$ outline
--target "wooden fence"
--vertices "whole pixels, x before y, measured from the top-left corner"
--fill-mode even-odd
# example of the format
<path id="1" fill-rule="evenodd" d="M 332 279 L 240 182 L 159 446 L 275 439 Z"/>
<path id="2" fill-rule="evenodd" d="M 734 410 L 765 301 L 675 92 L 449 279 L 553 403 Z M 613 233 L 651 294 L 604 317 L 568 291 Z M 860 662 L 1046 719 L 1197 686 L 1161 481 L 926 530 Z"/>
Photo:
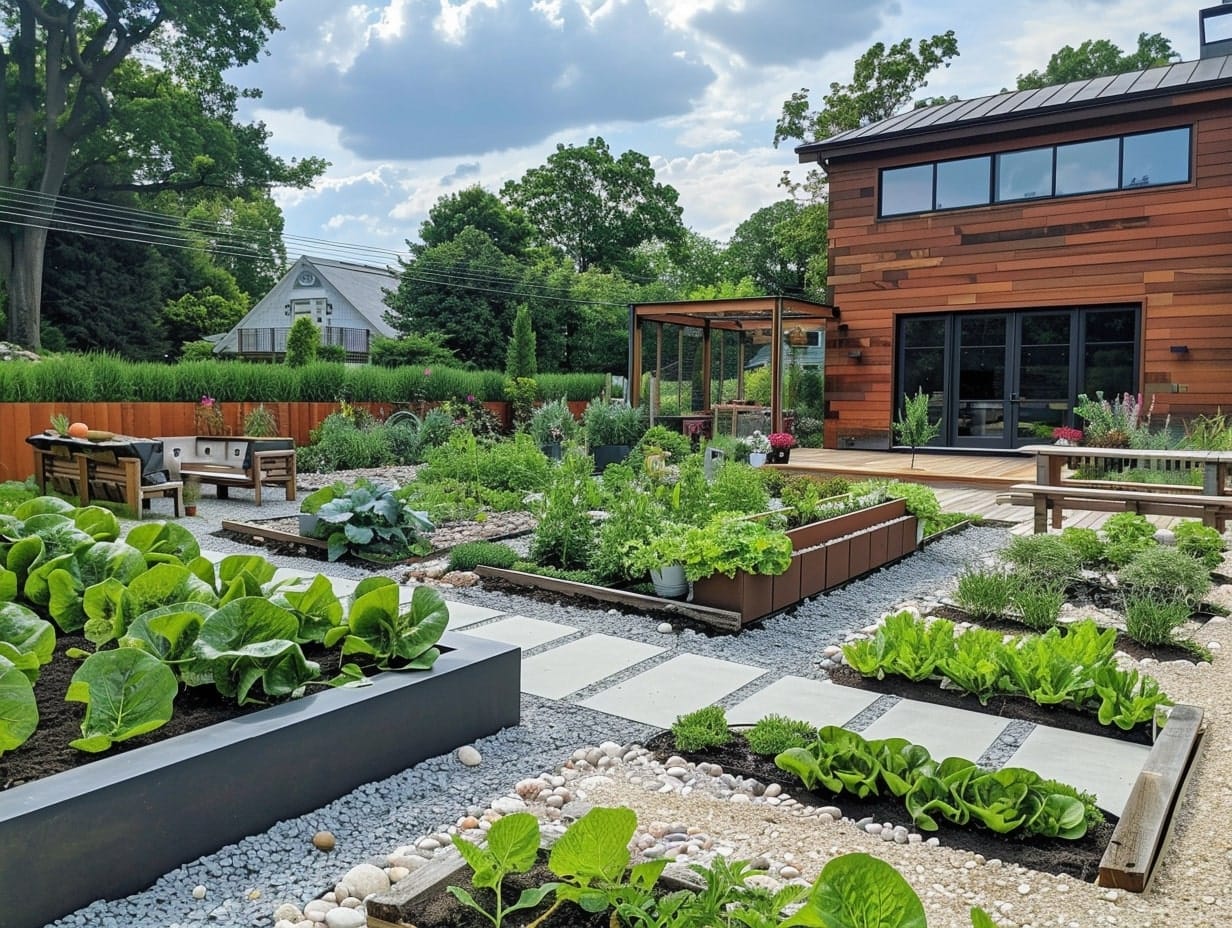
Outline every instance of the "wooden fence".
<path id="1" fill-rule="evenodd" d="M 0 480 L 23 480 L 33 472 L 33 450 L 25 438 L 49 428 L 51 415 L 64 412 L 71 422 L 84 422 L 91 428 L 134 437 L 151 437 L 195 434 L 194 414 L 197 402 L 143 403 L 131 402 L 71 403 L 0 403 Z M 276 417 L 279 435 L 292 437 L 298 445 L 308 445 L 311 431 L 329 414 L 338 410 L 338 404 L 330 402 L 268 402 L 263 404 L 223 402 L 220 406 L 229 434 L 241 434 L 243 420 L 251 410 L 262 404 Z M 355 402 L 352 407 L 365 409 L 381 420 L 398 408 L 388 403 Z M 512 423 L 510 403 L 489 402 L 484 405 L 493 411 L 506 430 Z M 570 409 L 579 417 L 587 404 L 570 402 Z"/>

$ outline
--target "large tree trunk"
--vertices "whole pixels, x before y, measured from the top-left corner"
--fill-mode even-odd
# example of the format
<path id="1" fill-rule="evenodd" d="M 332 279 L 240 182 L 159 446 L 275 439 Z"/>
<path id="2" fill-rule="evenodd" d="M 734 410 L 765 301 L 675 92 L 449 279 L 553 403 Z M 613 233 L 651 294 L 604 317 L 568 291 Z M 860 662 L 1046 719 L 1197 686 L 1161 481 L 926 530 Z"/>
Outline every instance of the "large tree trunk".
<path id="1" fill-rule="evenodd" d="M 8 334 L 9 340 L 32 350 L 41 348 L 40 327 L 42 282 L 47 229 L 15 227 L 11 230 L 13 259 L 10 272 L 6 281 L 8 292 Z"/>

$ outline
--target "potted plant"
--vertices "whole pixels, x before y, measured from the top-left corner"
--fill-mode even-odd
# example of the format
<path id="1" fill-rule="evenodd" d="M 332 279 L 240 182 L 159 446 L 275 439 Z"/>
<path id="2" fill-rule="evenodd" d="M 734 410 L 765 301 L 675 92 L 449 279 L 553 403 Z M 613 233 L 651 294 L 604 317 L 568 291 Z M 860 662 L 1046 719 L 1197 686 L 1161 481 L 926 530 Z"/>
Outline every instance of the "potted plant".
<path id="1" fill-rule="evenodd" d="M 201 497 L 201 485 L 200 481 L 193 479 L 185 480 L 182 490 L 182 495 L 184 506 L 184 511 L 186 516 L 196 516 L 198 503 Z"/>
<path id="2" fill-rule="evenodd" d="M 1071 445 L 1077 445 L 1081 443 L 1084 436 L 1083 431 L 1076 428 L 1064 426 L 1053 428 L 1051 434 L 1055 441 L 1055 444 L 1064 446 Z"/>
<path id="3" fill-rule="evenodd" d="M 563 443 L 576 437 L 578 425 L 566 402 L 561 398 L 544 404 L 534 411 L 528 425 L 528 430 L 546 456 L 554 460 L 561 460 Z"/>
<path id="4" fill-rule="evenodd" d="M 716 517 L 704 526 L 689 528 L 682 541 L 686 580 L 694 581 L 694 602 L 741 613 L 742 620 L 748 621 L 772 612 L 773 576 L 787 572 L 792 565 L 792 543 L 785 533 L 771 528 L 756 520 L 735 517 L 730 513 Z"/>
<path id="5" fill-rule="evenodd" d="M 768 437 L 770 450 L 768 459 L 769 463 L 782 464 L 788 463 L 791 449 L 796 445 L 795 437 L 790 432 L 773 432 Z"/>
<path id="6" fill-rule="evenodd" d="M 591 401 L 583 414 L 583 423 L 586 430 L 587 443 L 595 462 L 596 469 L 601 472 L 610 464 L 624 461 L 644 431 L 642 409 L 607 402 L 597 399 Z"/>
<path id="7" fill-rule="evenodd" d="M 754 467 L 761 467 L 766 463 L 771 447 L 768 439 L 759 430 L 755 430 L 745 441 L 748 448 L 748 463 Z"/>
<path id="8" fill-rule="evenodd" d="M 687 595 L 688 587 L 684 566 L 686 526 L 667 522 L 660 527 L 655 538 L 648 543 L 636 547 L 629 556 L 628 563 L 631 572 L 639 574 L 649 573 L 657 595 L 666 598 L 679 598 Z"/>

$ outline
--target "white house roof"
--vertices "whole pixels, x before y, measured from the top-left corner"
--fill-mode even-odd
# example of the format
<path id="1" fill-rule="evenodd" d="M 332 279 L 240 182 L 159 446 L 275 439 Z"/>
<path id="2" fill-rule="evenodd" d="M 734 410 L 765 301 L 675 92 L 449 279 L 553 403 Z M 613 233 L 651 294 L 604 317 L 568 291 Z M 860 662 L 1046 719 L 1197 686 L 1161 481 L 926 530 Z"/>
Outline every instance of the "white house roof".
<path id="1" fill-rule="evenodd" d="M 399 275 L 388 268 L 301 255 L 274 286 L 229 332 L 217 337 L 215 353 L 232 352 L 238 350 L 239 330 L 290 326 L 283 308 L 296 295 L 323 294 L 333 302 L 336 298 L 347 305 L 334 307 L 334 324 L 356 327 L 360 323 L 372 333 L 394 338 L 398 334 L 385 320 L 384 315 L 388 308 L 384 301 L 386 291 L 397 289 Z M 307 288 L 296 283 L 306 271 L 310 271 Z"/>

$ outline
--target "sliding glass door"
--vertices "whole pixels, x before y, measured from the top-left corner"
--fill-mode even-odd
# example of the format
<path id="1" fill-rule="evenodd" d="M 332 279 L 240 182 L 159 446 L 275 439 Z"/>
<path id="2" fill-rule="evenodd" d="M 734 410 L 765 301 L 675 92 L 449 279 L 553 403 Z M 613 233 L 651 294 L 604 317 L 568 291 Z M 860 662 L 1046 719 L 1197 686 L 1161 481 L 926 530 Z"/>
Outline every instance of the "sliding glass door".
<path id="1" fill-rule="evenodd" d="M 1138 308 L 1121 306 L 985 313 L 974 312 L 900 317 L 897 331 L 896 410 L 901 410 L 902 395 L 922 390 L 930 397 L 930 416 L 942 418 L 942 432 L 935 444 L 952 447 L 1006 449 L 1050 439 L 1053 427 L 1072 424 L 1072 409 L 1079 393 L 1103 390 L 1107 395 L 1136 390 Z"/>

